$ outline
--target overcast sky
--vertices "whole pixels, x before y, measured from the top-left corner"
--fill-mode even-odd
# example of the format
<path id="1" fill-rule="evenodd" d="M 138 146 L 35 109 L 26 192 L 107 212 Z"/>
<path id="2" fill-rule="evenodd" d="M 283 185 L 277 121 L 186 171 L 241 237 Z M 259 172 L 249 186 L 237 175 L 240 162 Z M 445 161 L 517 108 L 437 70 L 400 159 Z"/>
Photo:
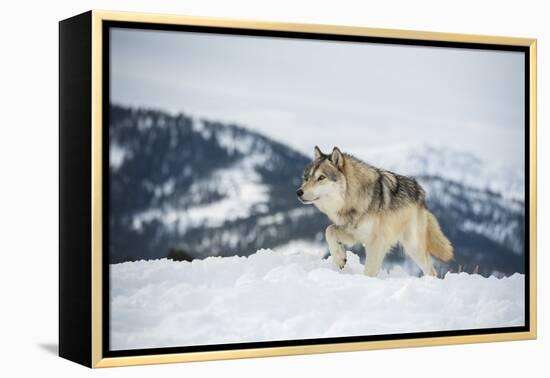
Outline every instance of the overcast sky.
<path id="1" fill-rule="evenodd" d="M 309 154 L 316 143 L 326 150 L 336 144 L 345 150 L 378 148 L 388 145 L 427 142 L 467 150 L 483 158 L 519 167 L 523 165 L 524 90 L 524 66 L 523 53 L 494 51 L 321 41 L 123 29 L 113 29 L 111 40 L 111 102 L 127 105 L 153 107 L 175 112 L 182 111 L 194 116 L 235 123 L 259 131 Z"/>

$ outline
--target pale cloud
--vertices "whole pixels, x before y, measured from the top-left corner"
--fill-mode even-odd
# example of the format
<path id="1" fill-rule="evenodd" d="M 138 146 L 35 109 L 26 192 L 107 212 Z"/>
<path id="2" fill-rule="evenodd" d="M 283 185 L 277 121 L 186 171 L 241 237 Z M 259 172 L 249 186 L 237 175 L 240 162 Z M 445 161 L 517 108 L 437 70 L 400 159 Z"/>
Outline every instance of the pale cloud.
<path id="1" fill-rule="evenodd" d="M 128 105 L 154 107 L 172 111 L 182 111 L 196 116 L 238 123 L 261 132 L 308 153 L 314 144 L 330 146 L 336 144 L 350 149 L 376 147 L 388 144 L 427 142 L 453 146 L 473 152 L 485 159 L 492 159 L 519 167 L 523 165 L 524 127 L 524 53 L 515 52 L 336 42 L 175 32 L 145 31 L 113 29 L 111 41 L 112 101 Z"/>

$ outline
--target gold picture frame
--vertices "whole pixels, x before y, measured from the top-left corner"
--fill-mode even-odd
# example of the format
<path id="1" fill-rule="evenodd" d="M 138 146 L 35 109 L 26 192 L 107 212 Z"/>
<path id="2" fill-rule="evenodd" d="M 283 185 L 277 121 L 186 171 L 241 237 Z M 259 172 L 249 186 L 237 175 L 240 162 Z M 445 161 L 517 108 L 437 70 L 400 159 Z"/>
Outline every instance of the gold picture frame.
<path id="1" fill-rule="evenodd" d="M 537 334 L 536 261 L 537 155 L 536 116 L 536 69 L 537 39 L 372 28 L 364 27 L 254 21 L 154 14 L 117 12 L 94 10 L 60 22 L 60 188 L 60 356 L 91 367 L 105 367 L 274 356 L 457 344 L 535 339 Z M 103 201 L 103 170 L 105 166 L 103 159 L 104 123 L 103 115 L 104 25 L 108 22 L 124 22 L 175 26 L 180 25 L 237 29 L 366 37 L 373 38 L 468 44 L 524 47 L 529 61 L 527 82 L 529 86 L 528 98 L 529 148 L 529 194 L 526 208 L 528 212 L 529 232 L 525 237 L 529 244 L 528 257 L 528 329 L 520 332 L 457 335 L 451 336 L 367 341 L 190 352 L 108 357 L 104 355 L 104 329 L 103 252 L 102 248 L 103 222 L 105 209 Z M 80 152 L 89 159 L 90 167 L 79 173 L 83 179 L 74 185 L 76 170 L 82 171 L 86 166 L 71 167 L 69 155 L 77 138 L 88 147 Z M 74 204 L 84 201 L 83 212 L 76 213 Z M 81 66 L 81 72 L 70 66 L 73 61 Z M 90 52 L 74 58 L 83 49 Z M 80 222 L 75 222 L 80 217 L 90 217 Z M 77 254 L 84 250 L 83 257 Z"/>

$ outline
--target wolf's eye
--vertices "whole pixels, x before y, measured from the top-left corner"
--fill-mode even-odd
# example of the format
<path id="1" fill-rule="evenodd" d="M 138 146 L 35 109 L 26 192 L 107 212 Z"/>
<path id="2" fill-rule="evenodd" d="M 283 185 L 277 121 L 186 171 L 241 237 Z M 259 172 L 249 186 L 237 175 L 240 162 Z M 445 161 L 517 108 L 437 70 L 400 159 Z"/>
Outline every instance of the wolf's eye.
<path id="1" fill-rule="evenodd" d="M 324 180 L 325 178 L 325 176 L 324 175 L 320 175 L 318 178 L 318 181 Z"/>

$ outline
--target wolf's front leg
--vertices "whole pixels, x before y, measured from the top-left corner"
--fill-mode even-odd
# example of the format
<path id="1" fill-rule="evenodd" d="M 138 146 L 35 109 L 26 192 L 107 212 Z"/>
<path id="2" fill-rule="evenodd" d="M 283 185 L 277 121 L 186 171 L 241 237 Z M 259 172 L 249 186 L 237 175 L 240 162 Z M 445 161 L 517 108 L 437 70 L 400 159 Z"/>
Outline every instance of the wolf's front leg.
<path id="1" fill-rule="evenodd" d="M 389 247 L 381 240 L 375 240 L 369 242 L 366 246 L 365 274 L 370 277 L 376 277 L 379 273 L 383 263 L 383 261 Z"/>
<path id="2" fill-rule="evenodd" d="M 351 245 L 354 243 L 354 239 L 344 230 L 340 227 L 333 224 L 327 227 L 325 234 L 330 253 L 337 266 L 341 269 L 345 266 L 346 262 L 346 253 L 344 245 Z"/>

